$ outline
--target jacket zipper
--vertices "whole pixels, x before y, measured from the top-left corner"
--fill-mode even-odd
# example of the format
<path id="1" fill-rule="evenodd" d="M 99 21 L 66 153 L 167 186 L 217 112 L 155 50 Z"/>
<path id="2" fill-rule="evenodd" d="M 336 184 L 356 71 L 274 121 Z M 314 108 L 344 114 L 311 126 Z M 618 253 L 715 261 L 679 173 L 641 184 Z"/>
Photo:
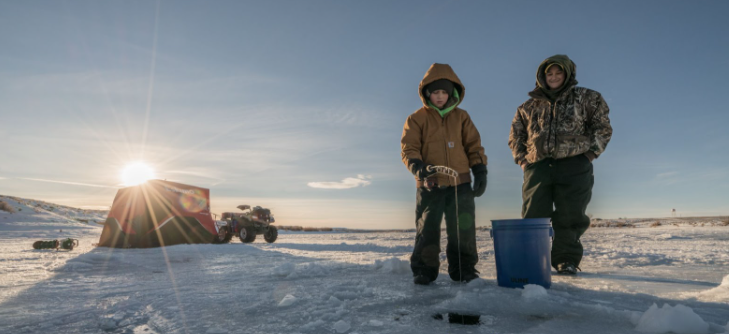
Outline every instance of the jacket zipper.
<path id="1" fill-rule="evenodd" d="M 552 143 L 552 135 L 551 137 L 552 132 L 554 119 L 556 118 L 556 99 L 554 103 L 550 101 L 548 102 L 550 105 L 550 113 L 549 134 L 547 139 L 548 141 L 548 152 L 551 158 L 553 156 L 553 152 L 549 151 Z M 555 150 L 556 148 L 556 134 L 555 136 Z"/>
<path id="2" fill-rule="evenodd" d="M 448 142 L 449 144 L 449 137 L 448 126 L 447 128 L 445 117 L 443 117 L 442 120 L 442 126 L 444 127 L 445 135 L 445 139 L 444 146 L 445 144 L 446 161 L 446 166 L 450 168 L 450 162 L 449 147 Z M 451 180 L 449 176 L 448 179 L 448 184 L 450 184 Z"/>

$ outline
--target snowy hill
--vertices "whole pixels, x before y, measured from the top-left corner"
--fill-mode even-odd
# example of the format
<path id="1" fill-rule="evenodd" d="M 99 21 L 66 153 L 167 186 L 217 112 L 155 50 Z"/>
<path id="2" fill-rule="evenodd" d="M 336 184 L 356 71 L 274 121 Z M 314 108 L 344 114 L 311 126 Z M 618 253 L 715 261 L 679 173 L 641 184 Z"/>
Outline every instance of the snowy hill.
<path id="1" fill-rule="evenodd" d="M 11 209 L 16 221 L 21 221 L 25 220 L 32 221 L 42 220 L 59 222 L 76 220 L 75 221 L 84 223 L 101 221 L 103 223 L 109 210 L 89 210 L 70 207 L 38 200 L 25 199 L 16 197 L 0 195 L 0 202 L 5 202 Z M 5 213 L 11 213 L 6 211 Z"/>
<path id="2" fill-rule="evenodd" d="M 18 211 L 11 213 L 0 211 L 0 333 L 383 333 L 387 334 L 422 333 L 729 333 L 729 229 L 721 218 L 699 221 L 614 221 L 615 225 L 591 228 L 583 238 L 586 251 L 581 273 L 574 277 L 553 276 L 550 290 L 532 284 L 521 290 L 497 287 L 493 243 L 486 229 L 477 233 L 481 278 L 466 284 L 452 282 L 443 271 L 433 286 L 414 286 L 408 263 L 414 236 L 413 232 L 361 233 L 338 232 L 320 233 L 282 233 L 276 243 L 241 244 L 238 240 L 226 245 L 184 245 L 147 249 L 111 249 L 94 247 L 102 228 L 93 222 L 105 219 L 105 214 L 5 196 L 0 198 Z M 72 251 L 34 250 L 31 246 L 34 240 L 78 237 L 81 245 Z M 448 312 L 480 316 L 480 325 L 474 326 L 448 323 Z M 447 265 L 442 253 L 442 269 Z M 617 227 L 619 222 L 632 224 Z"/>
<path id="3" fill-rule="evenodd" d="M 0 204 L 4 209 L 0 209 L 0 232 L 5 236 L 11 236 L 45 238 L 59 238 L 74 237 L 86 234 L 99 234 L 103 223 L 109 211 L 101 210 L 87 210 L 60 205 L 37 200 L 32 200 L 9 196 L 0 195 Z"/>

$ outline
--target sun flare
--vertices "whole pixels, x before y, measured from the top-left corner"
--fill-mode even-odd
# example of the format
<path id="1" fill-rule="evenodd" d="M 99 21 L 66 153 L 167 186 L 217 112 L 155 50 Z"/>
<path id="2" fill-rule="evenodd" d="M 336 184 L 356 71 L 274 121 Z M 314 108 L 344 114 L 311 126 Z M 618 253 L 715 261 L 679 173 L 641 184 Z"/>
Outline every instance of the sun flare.
<path id="1" fill-rule="evenodd" d="M 121 175 L 123 184 L 125 186 L 132 186 L 140 184 L 145 182 L 151 179 L 155 178 L 154 171 L 150 166 L 143 162 L 135 162 L 126 165 L 123 170 Z"/>

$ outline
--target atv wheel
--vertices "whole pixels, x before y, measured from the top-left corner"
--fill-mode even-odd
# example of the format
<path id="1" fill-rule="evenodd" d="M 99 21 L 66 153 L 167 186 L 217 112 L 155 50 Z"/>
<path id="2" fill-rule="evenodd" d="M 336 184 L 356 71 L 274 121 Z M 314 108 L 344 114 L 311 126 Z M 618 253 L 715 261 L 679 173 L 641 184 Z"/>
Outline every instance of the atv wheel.
<path id="1" fill-rule="evenodd" d="M 221 227 L 219 230 L 218 235 L 215 236 L 213 242 L 215 244 L 222 244 L 230 242 L 231 239 L 233 235 L 231 235 L 233 234 L 228 232 L 228 228 L 226 227 Z"/>
<path id="2" fill-rule="evenodd" d="M 242 243 L 250 243 L 256 240 L 256 234 L 254 228 L 253 228 L 249 226 L 242 226 L 238 225 L 240 226 L 239 237 Z"/>
<path id="3" fill-rule="evenodd" d="M 269 226 L 265 232 L 264 234 L 264 238 L 266 242 L 270 243 L 274 243 L 276 240 L 278 235 L 277 228 L 274 226 Z"/>

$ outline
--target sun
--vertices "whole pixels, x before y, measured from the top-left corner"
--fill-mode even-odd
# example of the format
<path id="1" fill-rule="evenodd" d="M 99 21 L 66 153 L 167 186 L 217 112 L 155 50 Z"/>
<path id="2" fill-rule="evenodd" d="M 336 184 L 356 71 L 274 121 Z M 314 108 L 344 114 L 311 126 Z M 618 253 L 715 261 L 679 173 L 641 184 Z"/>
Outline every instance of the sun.
<path id="1" fill-rule="evenodd" d="M 122 181 L 124 186 L 132 186 L 140 184 L 145 182 L 151 179 L 155 178 L 154 170 L 150 166 L 143 162 L 137 161 L 126 165 L 123 170 L 121 175 Z"/>

